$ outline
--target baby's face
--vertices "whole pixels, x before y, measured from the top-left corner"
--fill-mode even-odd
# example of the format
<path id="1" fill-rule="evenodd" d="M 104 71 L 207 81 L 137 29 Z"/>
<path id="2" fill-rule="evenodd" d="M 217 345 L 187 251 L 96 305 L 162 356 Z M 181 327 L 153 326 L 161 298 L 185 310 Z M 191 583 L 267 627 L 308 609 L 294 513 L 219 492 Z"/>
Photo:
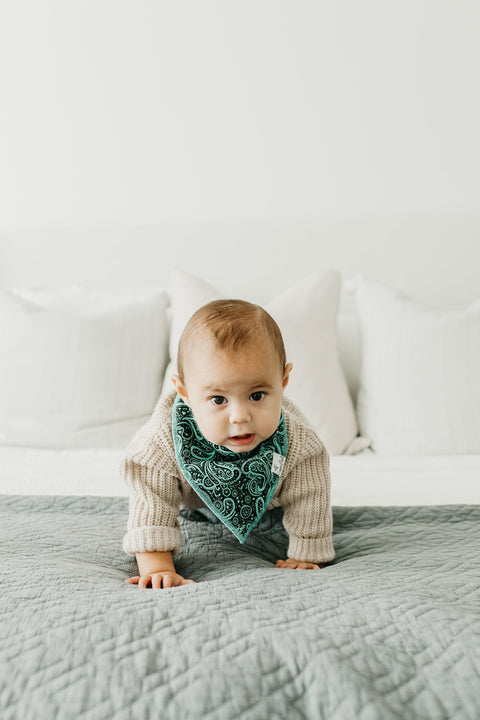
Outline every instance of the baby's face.
<path id="1" fill-rule="evenodd" d="M 292 367 L 289 363 L 283 373 L 277 354 L 269 341 L 233 352 L 220 351 L 209 337 L 200 340 L 190 355 L 185 371 L 185 383 L 176 375 L 173 380 L 181 397 L 190 407 L 200 430 L 207 440 L 239 453 L 250 451 L 274 433 L 280 420 L 283 391 L 288 382 L 288 376 Z"/>

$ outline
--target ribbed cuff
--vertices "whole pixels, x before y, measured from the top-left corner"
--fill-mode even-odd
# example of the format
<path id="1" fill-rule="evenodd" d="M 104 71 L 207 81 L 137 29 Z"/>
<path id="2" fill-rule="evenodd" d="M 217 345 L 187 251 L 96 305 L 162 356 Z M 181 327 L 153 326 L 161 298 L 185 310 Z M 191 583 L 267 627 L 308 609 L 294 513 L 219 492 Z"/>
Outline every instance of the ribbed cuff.
<path id="1" fill-rule="evenodd" d="M 306 538 L 290 535 L 290 539 L 289 543 L 287 556 L 294 559 L 305 562 L 318 563 L 326 563 L 332 561 L 335 555 L 331 536 L 326 538 Z"/>
<path id="2" fill-rule="evenodd" d="M 122 545 L 125 552 L 130 554 L 134 554 L 138 552 L 172 551 L 172 555 L 176 556 L 182 545 L 182 536 L 181 531 L 177 528 L 166 526 L 145 526 L 131 530 L 124 536 Z"/>

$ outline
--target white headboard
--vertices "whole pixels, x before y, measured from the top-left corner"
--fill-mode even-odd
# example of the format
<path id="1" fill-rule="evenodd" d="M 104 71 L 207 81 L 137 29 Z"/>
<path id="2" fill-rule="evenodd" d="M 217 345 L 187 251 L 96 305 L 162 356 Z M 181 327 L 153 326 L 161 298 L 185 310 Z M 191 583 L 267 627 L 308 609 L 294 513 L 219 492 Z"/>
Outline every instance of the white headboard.
<path id="1" fill-rule="evenodd" d="M 142 226 L 51 228 L 36 228 L 20 231 L 0 232 L 0 286 L 83 284 L 88 286 L 117 287 L 144 285 L 168 287 L 170 268 L 177 265 L 209 282 L 231 296 L 245 297 L 261 304 L 312 272 L 338 269 L 345 280 L 360 271 L 378 280 L 398 286 L 417 300 L 449 309 L 461 309 L 480 296 L 480 214 L 475 216 L 395 217 L 342 217 L 311 220 L 258 222 L 177 223 Z M 353 297 L 343 294 L 341 304 L 341 312 L 354 312 Z"/>
<path id="2" fill-rule="evenodd" d="M 333 268 L 340 271 L 345 281 L 359 272 L 398 286 L 417 300 L 454 310 L 462 308 L 480 296 L 480 224 L 473 220 L 436 218 L 428 220 L 376 219 L 351 221 L 343 219 L 292 223 L 244 223 L 188 226 L 183 224 L 149 227 L 42 229 L 0 234 L 0 286 L 8 288 L 27 285 L 40 286 L 77 284 L 104 287 L 159 286 L 169 289 L 169 270 L 176 264 L 209 282 L 225 294 L 263 303 L 312 272 Z M 343 290 L 339 318 L 339 348 L 350 391 L 355 401 L 360 369 L 360 340 L 355 311 L 354 296 Z"/>

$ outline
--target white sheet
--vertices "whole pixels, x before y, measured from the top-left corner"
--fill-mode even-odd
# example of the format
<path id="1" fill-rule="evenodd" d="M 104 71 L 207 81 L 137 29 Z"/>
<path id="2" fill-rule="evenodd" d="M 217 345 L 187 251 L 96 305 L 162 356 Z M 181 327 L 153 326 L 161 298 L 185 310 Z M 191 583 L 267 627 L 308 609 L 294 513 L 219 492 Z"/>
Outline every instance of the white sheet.
<path id="1" fill-rule="evenodd" d="M 347 505 L 351 506 L 376 505 L 480 504 L 480 455 L 422 456 L 396 456 L 378 455 L 367 449 L 356 456 L 331 456 L 330 461 L 332 482 L 331 505 Z M 128 491 L 119 475 L 119 465 L 124 449 L 57 449 L 10 447 L 0 447 L 0 494 L 40 494 L 126 496 Z"/>
<path id="2" fill-rule="evenodd" d="M 330 458 L 330 465 L 332 481 L 332 505 L 349 505 L 353 506 L 374 505 L 432 505 L 455 504 L 480 504 L 480 454 L 420 456 L 399 456 L 379 455 L 368 449 L 355 456 L 335 456 Z"/>

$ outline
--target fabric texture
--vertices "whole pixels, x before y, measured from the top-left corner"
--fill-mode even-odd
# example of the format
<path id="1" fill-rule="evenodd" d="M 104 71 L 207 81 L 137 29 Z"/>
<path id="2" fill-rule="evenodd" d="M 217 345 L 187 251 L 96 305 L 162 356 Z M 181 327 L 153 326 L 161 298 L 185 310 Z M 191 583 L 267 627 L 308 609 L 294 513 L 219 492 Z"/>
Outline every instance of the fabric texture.
<path id="1" fill-rule="evenodd" d="M 21 288 L 0 291 L 0 445 L 51 448 L 75 448 L 124 447 L 135 432 L 150 416 L 158 397 L 168 356 L 167 293 L 157 288 L 103 290 L 78 286 L 54 288 Z"/>
<path id="2" fill-rule="evenodd" d="M 361 431 L 371 438 L 375 452 L 404 455 L 458 454 L 480 453 L 480 299 L 463 311 L 443 311 L 415 301 L 401 291 L 360 275 L 356 279 L 356 298 L 361 332 L 362 364 L 357 409 Z"/>
<path id="3" fill-rule="evenodd" d="M 282 524 L 282 507 L 267 512 L 242 546 L 222 523 L 211 523 L 201 511 L 181 511 L 180 526 L 188 540 L 176 565 L 178 572 L 196 583 L 157 591 L 123 582 L 137 572 L 136 560 L 122 552 L 121 543 L 128 498 L 9 496 L 0 497 L 1 596 L 0 715 L 5 720 L 42 720 L 84 718 L 88 720 L 240 720 L 324 720 L 475 720 L 480 717 L 480 506 L 333 508 L 336 561 L 320 570 L 291 570 L 274 567 L 277 559 L 284 556 L 289 541 Z"/>
<path id="4" fill-rule="evenodd" d="M 207 506 L 184 477 L 176 460 L 172 429 L 172 412 L 176 394 L 174 390 L 165 398 L 160 398 L 151 419 L 133 437 L 120 464 L 120 473 L 130 490 L 129 514 L 123 544 L 124 551 L 133 554 L 138 552 L 171 551 L 174 560 L 183 544 L 178 517 L 181 508 L 201 508 Z M 330 497 L 329 455 L 324 445 L 298 408 L 284 395 L 282 406 L 288 441 L 288 451 L 282 475 L 267 509 L 282 506 L 284 510 L 284 525 L 290 537 L 287 557 L 310 562 L 330 562 L 335 556 L 332 540 L 332 516 Z"/>
<path id="5" fill-rule="evenodd" d="M 276 432 L 249 452 L 238 453 L 225 447 L 209 442 L 202 434 L 188 405 L 177 395 L 174 403 L 172 415 L 172 432 L 177 462 L 184 477 L 207 506 L 228 528 L 243 543 L 264 514 L 278 484 L 287 453 L 288 443 L 284 417 L 282 413 Z"/>
<path id="6" fill-rule="evenodd" d="M 277 296 L 264 306 L 280 327 L 285 344 L 288 362 L 292 362 L 293 368 L 289 378 L 288 392 L 291 399 L 301 410 L 311 423 L 331 455 L 357 453 L 371 444 L 368 438 L 358 436 L 358 428 L 354 407 L 339 355 L 337 330 L 337 317 L 341 286 L 341 275 L 337 271 L 331 270 L 326 272 L 313 274 Z M 193 313 L 208 302 L 225 297 L 220 291 L 197 277 L 176 268 L 171 272 L 171 301 L 172 323 L 169 347 L 171 361 L 166 371 L 162 394 L 166 395 L 172 388 L 171 377 L 176 371 L 178 342 L 184 327 Z"/>

